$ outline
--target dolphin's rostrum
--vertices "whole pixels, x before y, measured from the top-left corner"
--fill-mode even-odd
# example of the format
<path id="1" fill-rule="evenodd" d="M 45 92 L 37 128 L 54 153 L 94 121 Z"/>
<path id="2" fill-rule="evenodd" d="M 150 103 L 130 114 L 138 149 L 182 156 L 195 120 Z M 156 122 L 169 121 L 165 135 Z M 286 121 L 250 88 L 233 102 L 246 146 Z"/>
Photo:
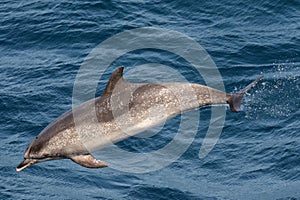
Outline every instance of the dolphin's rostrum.
<path id="1" fill-rule="evenodd" d="M 120 67 L 112 74 L 104 92 L 100 97 L 89 101 L 72 110 L 68 111 L 46 127 L 33 141 L 24 153 L 24 161 L 17 166 L 16 170 L 20 171 L 34 164 L 44 161 L 67 158 L 82 166 L 90 168 L 101 168 L 109 166 L 104 162 L 96 159 L 89 152 L 98 150 L 104 147 L 139 133 L 179 114 L 182 112 L 214 104 L 229 104 L 231 111 L 235 112 L 239 112 L 243 95 L 250 89 L 255 86 L 262 77 L 258 78 L 242 90 L 234 94 L 229 94 L 203 85 L 187 83 L 132 83 L 126 82 L 123 78 L 123 67 Z M 156 117 L 150 116 L 149 112 L 153 111 L 153 108 L 160 108 L 162 111 L 158 113 Z M 96 113 L 94 119 L 91 113 Z"/>

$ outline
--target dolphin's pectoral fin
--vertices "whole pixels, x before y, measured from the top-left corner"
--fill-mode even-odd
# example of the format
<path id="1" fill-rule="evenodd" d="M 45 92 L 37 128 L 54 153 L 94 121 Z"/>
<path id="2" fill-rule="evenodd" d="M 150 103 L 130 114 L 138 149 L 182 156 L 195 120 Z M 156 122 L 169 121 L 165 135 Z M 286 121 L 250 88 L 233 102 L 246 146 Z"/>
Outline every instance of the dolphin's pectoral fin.
<path id="1" fill-rule="evenodd" d="M 91 168 L 100 168 L 107 167 L 108 165 L 108 164 L 102 161 L 98 160 L 95 158 L 90 154 L 86 154 L 84 155 L 77 155 L 70 157 L 71 160 L 76 163 L 84 167 Z"/>

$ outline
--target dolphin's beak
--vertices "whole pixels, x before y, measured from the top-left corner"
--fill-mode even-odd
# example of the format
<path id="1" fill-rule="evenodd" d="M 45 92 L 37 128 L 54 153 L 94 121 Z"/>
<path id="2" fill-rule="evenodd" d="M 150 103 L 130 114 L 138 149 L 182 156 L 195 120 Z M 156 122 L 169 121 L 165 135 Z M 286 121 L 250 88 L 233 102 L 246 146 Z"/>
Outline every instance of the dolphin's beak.
<path id="1" fill-rule="evenodd" d="M 40 161 L 36 159 L 24 159 L 24 161 L 23 161 L 17 166 L 16 171 L 20 171 Z"/>

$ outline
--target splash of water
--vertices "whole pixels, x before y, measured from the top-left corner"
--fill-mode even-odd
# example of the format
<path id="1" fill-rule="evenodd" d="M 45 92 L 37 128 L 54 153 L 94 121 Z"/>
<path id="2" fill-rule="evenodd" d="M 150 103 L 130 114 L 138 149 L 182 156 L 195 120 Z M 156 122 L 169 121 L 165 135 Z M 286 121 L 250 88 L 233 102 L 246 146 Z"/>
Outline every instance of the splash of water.
<path id="1" fill-rule="evenodd" d="M 299 63 L 297 64 L 286 63 L 282 64 L 275 65 L 270 69 L 268 69 L 263 72 L 264 78 L 262 82 L 256 89 L 253 93 L 247 95 L 244 101 L 244 110 L 248 119 L 257 119 L 263 116 L 268 116 L 274 118 L 288 117 L 292 115 L 299 110 L 300 106 L 300 100 L 299 96 L 300 92 L 300 67 Z"/>

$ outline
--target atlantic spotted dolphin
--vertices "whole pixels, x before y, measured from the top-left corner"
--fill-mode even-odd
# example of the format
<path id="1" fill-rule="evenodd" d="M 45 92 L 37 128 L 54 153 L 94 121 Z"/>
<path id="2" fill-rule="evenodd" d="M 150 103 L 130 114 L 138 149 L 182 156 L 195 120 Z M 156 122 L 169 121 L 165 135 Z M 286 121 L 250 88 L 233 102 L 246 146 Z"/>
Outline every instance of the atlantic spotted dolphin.
<path id="1" fill-rule="evenodd" d="M 113 143 L 117 142 L 155 126 L 183 112 L 209 105 L 220 104 L 228 104 L 232 112 L 239 112 L 242 99 L 244 94 L 250 89 L 255 86 L 262 77 L 258 78 L 242 90 L 234 94 L 229 94 L 200 84 L 184 83 L 175 82 L 171 83 L 129 83 L 123 79 L 123 67 L 119 67 L 112 75 L 103 93 L 100 97 L 93 99 L 65 113 L 50 124 L 35 138 L 26 150 L 24 154 L 24 161 L 17 166 L 16 170 L 20 171 L 34 164 L 50 160 L 61 159 L 69 159 L 82 166 L 90 168 L 101 168 L 109 166 L 105 162 L 98 160 L 89 153 L 98 150 Z"/>

